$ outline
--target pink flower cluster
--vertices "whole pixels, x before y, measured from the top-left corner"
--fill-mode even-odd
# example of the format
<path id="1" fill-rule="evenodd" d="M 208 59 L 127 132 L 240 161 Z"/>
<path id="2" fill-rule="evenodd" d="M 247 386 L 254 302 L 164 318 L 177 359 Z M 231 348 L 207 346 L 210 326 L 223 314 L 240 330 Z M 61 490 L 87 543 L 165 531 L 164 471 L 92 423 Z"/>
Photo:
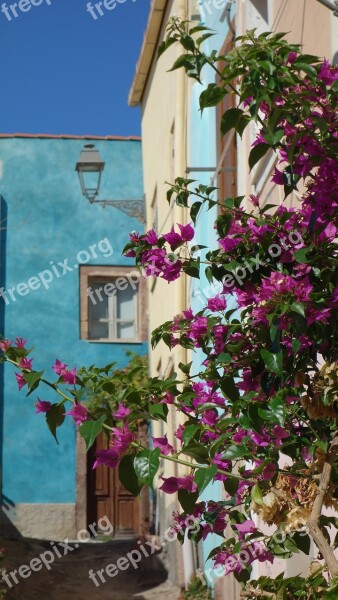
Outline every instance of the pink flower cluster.
<path id="1" fill-rule="evenodd" d="M 190 224 L 185 225 L 177 224 L 181 233 L 177 233 L 173 226 L 170 232 L 159 237 L 153 229 L 142 235 L 134 233 L 130 234 L 130 243 L 125 251 L 125 255 L 129 257 L 137 257 L 146 277 L 152 276 L 156 277 L 160 277 L 169 282 L 176 280 L 180 275 L 183 265 L 183 263 L 178 254 L 172 254 L 175 250 L 191 241 L 194 236 L 194 230 Z M 167 241 L 172 252 L 168 253 L 167 249 L 164 246 Z"/>
<path id="2" fill-rule="evenodd" d="M 123 424 L 118 427 L 114 427 L 111 432 L 110 439 L 110 445 L 107 450 L 103 449 L 96 451 L 96 461 L 94 462 L 93 469 L 97 468 L 101 465 L 105 465 L 110 468 L 114 468 L 117 467 L 122 457 L 136 439 L 136 435 L 130 429 L 126 421 L 126 417 L 130 414 L 130 410 L 121 403 L 117 411 L 112 415 L 118 420 L 123 420 Z"/>
<path id="3" fill-rule="evenodd" d="M 72 385 L 72 384 L 76 385 L 76 367 L 72 370 L 67 369 L 68 364 L 67 366 L 66 364 L 61 362 L 60 360 L 56 359 L 55 365 L 52 367 L 55 373 L 61 377 L 63 379 L 65 383 Z"/>

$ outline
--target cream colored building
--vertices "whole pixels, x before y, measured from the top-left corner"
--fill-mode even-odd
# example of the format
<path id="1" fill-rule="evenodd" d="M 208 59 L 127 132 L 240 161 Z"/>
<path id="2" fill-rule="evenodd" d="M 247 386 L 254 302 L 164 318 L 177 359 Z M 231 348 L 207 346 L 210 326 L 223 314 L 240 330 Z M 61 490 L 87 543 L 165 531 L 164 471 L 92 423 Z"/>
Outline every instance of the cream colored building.
<path id="1" fill-rule="evenodd" d="M 166 201 L 167 183 L 174 183 L 175 177 L 181 176 L 186 172 L 187 160 L 187 109 L 191 85 L 182 70 L 167 73 L 180 52 L 178 47 L 174 46 L 157 61 L 157 49 L 159 42 L 163 40 L 169 18 L 174 15 L 185 19 L 189 16 L 187 0 L 153 0 L 142 47 L 129 97 L 129 103 L 133 106 L 140 104 L 142 113 L 143 161 L 146 205 L 146 230 L 154 228 L 157 233 L 167 233 L 175 223 L 185 223 L 186 212 L 175 205 Z M 185 278 L 181 278 L 170 284 L 159 278 L 151 278 L 147 280 L 148 298 L 148 328 L 150 332 L 158 326 L 186 308 L 188 301 L 188 294 Z M 182 550 L 176 542 L 167 545 L 168 563 L 172 579 L 179 585 L 186 584 L 196 567 L 194 551 L 190 543 L 185 543 Z M 178 348 L 170 353 L 164 344 L 160 343 L 156 349 L 150 352 L 150 375 L 165 378 L 175 371 L 179 374 L 178 365 L 180 361 L 187 362 L 186 351 Z M 179 509 L 176 498 L 158 492 L 156 511 L 156 532 L 161 539 L 171 521 L 173 511 Z M 170 411 L 170 418 L 167 430 L 169 442 L 175 446 L 177 441 L 173 434 L 177 427 L 175 411 Z M 165 462 L 159 475 L 178 476 L 178 464 Z M 162 422 L 158 422 L 153 429 L 153 435 L 157 437 L 165 433 Z"/>
<path id="2" fill-rule="evenodd" d="M 192 80 L 186 77 L 183 69 L 168 73 L 176 58 L 182 53 L 181 47 L 174 45 L 157 61 L 157 46 L 164 38 L 168 19 L 174 15 L 187 19 L 197 12 L 197 3 L 189 4 L 188 0 L 153 0 L 142 47 L 129 97 L 129 103 L 133 106 L 140 104 L 142 113 L 142 131 L 144 180 L 146 203 L 146 229 L 154 228 L 157 233 L 167 233 L 175 223 L 185 223 L 186 211 L 166 202 L 167 182 L 173 183 L 176 176 L 185 176 L 188 164 L 189 140 L 189 117 Z M 235 0 L 219 5 L 220 0 L 201 0 L 201 15 L 217 10 L 220 21 L 225 18 L 225 7 L 231 5 L 235 15 L 236 35 L 242 35 L 246 30 L 256 28 L 258 33 L 269 30 L 291 32 L 286 36 L 291 42 L 303 44 L 303 51 L 333 60 L 338 50 L 338 19 L 328 7 L 318 0 Z M 242 141 L 236 139 L 237 155 L 237 195 L 260 194 L 266 202 L 274 195 L 274 201 L 282 201 L 281 190 L 269 182 L 276 161 L 276 156 L 267 155 L 263 165 L 257 166 L 249 176 L 247 166 L 248 155 L 256 133 L 253 127 L 247 129 Z M 190 291 L 184 277 L 170 284 L 160 279 L 148 279 L 148 318 L 150 331 L 190 306 Z M 185 584 L 196 567 L 196 556 L 189 543 L 181 550 L 174 544 L 168 544 L 169 565 L 177 584 Z M 188 357 L 182 349 L 169 353 L 162 343 L 155 350 L 150 352 L 150 375 L 164 377 L 177 370 L 179 361 L 186 362 Z M 170 521 L 172 513 L 177 507 L 173 497 L 159 493 L 157 507 L 158 522 L 157 533 L 161 538 Z M 215 599 L 237 600 L 240 591 L 224 579 L 217 581 Z M 285 565 L 290 576 L 301 570 L 301 563 L 294 560 Z M 177 475 L 178 471 L 174 462 L 163 466 L 165 476 Z M 175 414 L 172 413 L 168 436 L 170 443 L 176 444 L 170 432 L 176 430 Z M 159 423 L 152 433 L 157 437 L 165 432 Z M 263 574 L 261 566 L 257 574 Z M 287 202 L 296 201 L 291 198 Z"/>

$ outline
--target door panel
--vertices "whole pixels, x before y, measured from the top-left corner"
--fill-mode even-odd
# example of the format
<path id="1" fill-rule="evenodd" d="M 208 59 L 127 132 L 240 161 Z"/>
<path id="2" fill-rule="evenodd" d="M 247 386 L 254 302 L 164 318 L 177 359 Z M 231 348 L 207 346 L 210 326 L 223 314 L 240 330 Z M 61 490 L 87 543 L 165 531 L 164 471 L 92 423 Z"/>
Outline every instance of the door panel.
<path id="1" fill-rule="evenodd" d="M 139 516 L 140 508 L 138 499 L 134 498 L 122 485 L 119 481 L 117 469 L 111 469 L 103 465 L 99 466 L 96 470 L 91 468 L 95 460 L 95 454 L 98 449 L 108 449 L 108 440 L 104 434 L 101 434 L 97 437 L 96 442 L 88 452 L 87 473 L 87 525 L 97 523 L 103 517 L 107 517 L 113 526 L 114 530 L 113 535 L 139 535 L 140 520 Z"/>

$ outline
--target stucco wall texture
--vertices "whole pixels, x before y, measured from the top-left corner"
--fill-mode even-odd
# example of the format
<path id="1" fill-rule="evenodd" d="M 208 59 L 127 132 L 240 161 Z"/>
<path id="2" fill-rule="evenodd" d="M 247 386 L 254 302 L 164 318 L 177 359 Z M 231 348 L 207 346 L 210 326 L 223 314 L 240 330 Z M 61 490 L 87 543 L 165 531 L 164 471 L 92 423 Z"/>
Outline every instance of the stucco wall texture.
<path id="1" fill-rule="evenodd" d="M 1 252 L 1 285 L 6 291 L 6 299 L 0 298 L 0 332 L 11 340 L 17 336 L 28 339 L 28 347 L 33 347 L 33 368 L 39 371 L 45 369 L 45 377 L 55 380 L 55 375 L 51 368 L 57 357 L 72 368 L 95 363 L 100 366 L 115 361 L 120 368 L 129 361 L 124 352 L 129 349 L 142 354 L 147 350 L 144 344 L 98 343 L 79 340 L 79 264 L 114 265 L 132 265 L 131 260 L 121 256 L 122 249 L 128 240 L 128 232 L 142 227 L 139 222 L 114 208 L 92 205 L 82 196 L 75 166 L 84 143 L 94 143 L 106 162 L 99 199 L 135 199 L 143 197 L 141 142 L 137 139 L 120 138 L 84 139 L 78 138 L 1 136 L 0 141 Z M 3 507 L 9 509 L 12 515 L 22 513 L 20 506 L 48 504 L 48 513 L 51 505 L 76 503 L 76 431 L 71 418 L 66 418 L 66 424 L 58 432 L 59 445 L 56 444 L 47 428 L 43 414 L 34 415 L 33 404 L 39 396 L 43 400 L 55 401 L 52 390 L 42 386 L 26 399 L 25 388 L 19 393 L 12 366 L 6 364 L 1 374 L 0 385 L 0 450 L 2 462 L 2 481 Z M 8 290 L 37 276 L 45 270 L 53 270 L 54 278 L 47 286 L 41 285 L 36 290 L 20 288 L 25 294 L 13 293 L 16 299 L 12 299 Z M 57 263 L 68 264 L 72 270 L 66 269 Z M 53 269 L 54 265 L 60 276 Z"/>

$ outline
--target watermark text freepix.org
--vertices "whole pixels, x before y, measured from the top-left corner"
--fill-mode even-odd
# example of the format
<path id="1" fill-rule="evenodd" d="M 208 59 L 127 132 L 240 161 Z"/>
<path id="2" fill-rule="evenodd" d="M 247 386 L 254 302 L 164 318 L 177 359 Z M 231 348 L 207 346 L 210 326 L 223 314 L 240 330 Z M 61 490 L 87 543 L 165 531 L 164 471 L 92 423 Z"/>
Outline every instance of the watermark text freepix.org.
<path id="1" fill-rule="evenodd" d="M 52 4 L 52 0 L 20 0 L 17 2 L 15 2 L 8 5 L 6 2 L 3 2 L 0 9 L 8 21 L 12 21 L 13 17 L 18 18 L 21 13 L 26 13 L 30 11 L 33 7 L 37 7 L 45 3 L 50 6 Z"/>
<path id="2" fill-rule="evenodd" d="M 44 567 L 49 571 L 56 558 L 60 559 L 68 554 L 78 548 L 80 544 L 71 542 L 68 538 L 61 542 L 50 542 L 51 550 L 47 550 L 36 557 L 32 558 L 28 564 L 24 564 L 8 573 L 4 569 L 1 573 L 3 582 L 10 588 L 15 584 L 20 584 L 19 578 L 26 579 L 31 576 L 33 572 L 39 571 Z M 83 543 L 87 543 L 91 538 L 103 533 L 109 535 L 113 533 L 113 526 L 107 516 L 103 516 L 102 518 L 88 526 L 88 529 L 82 529 L 77 532 L 77 540 Z"/>
<path id="3" fill-rule="evenodd" d="M 128 0 L 104 0 L 97 2 L 93 2 L 87 1 L 87 10 L 94 20 L 98 20 L 98 16 L 103 17 L 106 13 L 106 11 L 111 11 L 116 8 L 118 4 L 123 4 Z M 132 0 L 133 3 L 137 0 Z"/>
<path id="4" fill-rule="evenodd" d="M 140 273 L 138 270 L 134 270 L 125 275 L 121 275 L 116 278 L 114 282 L 109 282 L 104 285 L 97 287 L 93 290 L 90 285 L 87 289 L 87 295 L 94 306 L 99 302 L 105 301 L 105 296 L 111 297 L 115 295 L 119 291 L 123 291 L 127 289 L 129 284 L 135 292 L 138 287 L 140 279 Z"/>
<path id="5" fill-rule="evenodd" d="M 66 258 L 54 265 L 54 261 L 49 261 L 50 268 L 40 272 L 35 276 L 30 277 L 26 282 L 22 282 L 5 290 L 4 287 L 0 288 L 0 295 L 7 305 L 17 300 L 18 296 L 27 296 L 32 291 L 38 291 L 42 285 L 47 291 L 54 279 L 58 279 L 70 272 L 78 269 L 79 265 L 88 263 L 93 258 L 98 258 L 101 254 L 105 259 L 113 255 L 113 249 L 107 237 L 94 244 L 90 245 L 88 250 L 80 250 L 76 256 L 76 262 L 72 267 L 68 263 L 70 259 Z"/>
<path id="6" fill-rule="evenodd" d="M 110 563 L 103 568 L 95 572 L 90 568 L 88 575 L 96 587 L 107 582 L 106 576 L 112 578 L 118 575 L 119 571 L 125 571 L 131 566 L 137 571 L 140 561 L 162 550 L 168 542 L 176 541 L 179 532 L 176 530 L 179 526 L 175 524 L 175 529 L 169 527 L 164 534 L 164 541 L 160 544 L 156 543 L 157 539 L 154 537 L 151 539 L 143 542 L 140 540 L 137 541 L 138 548 L 133 549 L 124 556 L 118 557 L 116 564 Z M 181 527 L 181 531 L 190 531 L 197 534 L 200 528 L 200 520 L 190 515 L 188 515 Z"/>

